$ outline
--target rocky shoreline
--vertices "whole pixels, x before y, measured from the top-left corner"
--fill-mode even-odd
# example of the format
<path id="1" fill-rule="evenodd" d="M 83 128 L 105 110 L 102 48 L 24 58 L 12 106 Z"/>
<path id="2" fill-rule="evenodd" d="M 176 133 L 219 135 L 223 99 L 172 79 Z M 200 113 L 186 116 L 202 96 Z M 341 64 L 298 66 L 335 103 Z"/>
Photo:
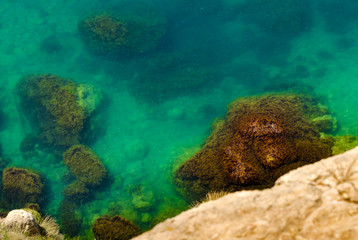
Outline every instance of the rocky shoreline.
<path id="1" fill-rule="evenodd" d="M 358 239 L 358 177 L 358 147 L 346 152 L 294 170 L 280 177 L 272 188 L 264 190 L 242 191 L 229 194 L 219 199 L 202 204 L 178 215 L 159 224 L 151 230 L 135 238 L 135 240 L 148 240 L 152 239 L 159 240 L 184 239 L 188 240 L 195 239 L 267 239 Z"/>

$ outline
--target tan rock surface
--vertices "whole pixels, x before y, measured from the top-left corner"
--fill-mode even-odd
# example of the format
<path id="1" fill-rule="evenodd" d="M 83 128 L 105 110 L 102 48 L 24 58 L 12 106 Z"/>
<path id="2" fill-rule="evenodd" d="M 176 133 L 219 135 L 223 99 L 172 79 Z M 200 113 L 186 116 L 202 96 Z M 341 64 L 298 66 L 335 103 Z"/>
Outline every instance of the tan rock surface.
<path id="1" fill-rule="evenodd" d="M 292 171 L 278 179 L 272 189 L 238 192 L 227 195 L 217 200 L 202 204 L 198 207 L 188 210 L 173 218 L 167 220 L 159 224 L 151 230 L 133 239 L 136 240 L 194 240 L 201 239 L 205 240 L 234 239 L 251 240 L 255 239 L 276 240 L 295 239 L 299 240 L 334 239 L 358 239 L 358 147 L 347 152 Z"/>
<path id="2" fill-rule="evenodd" d="M 7 229 L 18 228 L 16 229 L 21 229 L 22 231 L 31 235 L 40 234 L 40 229 L 38 225 L 35 220 L 34 216 L 30 213 L 24 210 L 18 209 L 17 210 L 13 210 L 9 212 L 5 219 L 3 221 L 4 225 Z"/>

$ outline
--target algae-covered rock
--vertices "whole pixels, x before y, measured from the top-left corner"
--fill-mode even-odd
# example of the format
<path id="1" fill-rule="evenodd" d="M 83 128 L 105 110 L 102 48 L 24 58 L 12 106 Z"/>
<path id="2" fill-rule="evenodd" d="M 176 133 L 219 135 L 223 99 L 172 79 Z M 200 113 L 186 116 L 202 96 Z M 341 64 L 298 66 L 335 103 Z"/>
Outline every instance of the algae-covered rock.
<path id="1" fill-rule="evenodd" d="M 92 15 L 79 22 L 78 27 L 79 34 L 84 42 L 91 52 L 101 56 L 122 57 L 135 56 L 153 49 L 156 47 L 166 31 L 166 23 L 164 18 L 160 17 L 160 14 L 143 14 L 151 11 L 147 9 L 138 16 L 130 11 L 124 12 L 109 13 L 107 12 Z"/>
<path id="2" fill-rule="evenodd" d="M 183 194 L 191 200 L 197 200 L 205 196 L 208 192 L 221 190 L 234 191 L 242 189 L 263 188 L 272 186 L 278 177 L 293 169 L 306 164 L 311 163 L 332 155 L 331 149 L 332 143 L 332 138 L 320 138 L 319 129 L 308 119 L 312 114 L 321 111 L 313 99 L 302 95 L 280 94 L 282 95 L 268 95 L 260 97 L 254 97 L 240 98 L 232 103 L 225 118 L 215 123 L 212 133 L 206 140 L 202 149 L 177 169 L 175 180 Z"/>
<path id="3" fill-rule="evenodd" d="M 64 162 L 65 164 L 77 179 L 88 186 L 97 186 L 101 184 L 104 179 L 107 175 L 107 171 L 97 155 L 88 147 L 84 145 L 74 145 L 66 151 L 63 155 Z"/>
<path id="4" fill-rule="evenodd" d="M 142 211 L 146 211 L 153 207 L 155 200 L 154 196 L 152 192 L 140 192 L 142 193 L 134 194 L 132 197 L 132 203 L 135 209 Z"/>
<path id="5" fill-rule="evenodd" d="M 25 169 L 12 167 L 8 167 L 3 172 L 3 191 L 4 199 L 12 206 L 17 208 L 24 207 L 26 203 L 36 203 L 41 204 L 43 200 L 43 192 L 44 186 L 40 177 L 40 176 Z"/>
<path id="6" fill-rule="evenodd" d="M 101 240 L 109 240 L 113 239 L 122 240 L 128 240 L 140 234 L 141 232 L 140 228 L 130 221 L 120 216 L 115 216 L 111 218 L 107 216 L 104 216 L 97 219 L 96 220 L 93 225 L 92 230 L 96 239 Z"/>
<path id="7" fill-rule="evenodd" d="M 333 117 L 331 116 L 333 115 L 322 115 L 324 116 L 320 116 L 313 119 L 312 120 L 313 123 L 320 132 L 334 132 L 337 128 L 337 119 Z"/>
<path id="8" fill-rule="evenodd" d="M 134 208 L 141 211 L 147 211 L 154 207 L 155 203 L 156 203 L 156 199 L 153 192 L 147 189 L 141 184 L 134 184 L 136 185 L 131 185 L 128 190 L 132 197 L 132 203 Z"/>
<path id="9" fill-rule="evenodd" d="M 27 208 L 26 207 L 21 210 L 23 210 L 31 214 L 32 214 L 32 215 L 34 218 L 36 222 L 36 223 L 40 223 L 43 219 L 41 215 L 38 211 L 34 210 L 35 209 Z"/>
<path id="10" fill-rule="evenodd" d="M 63 233 L 70 237 L 74 237 L 78 235 L 80 231 L 81 227 L 82 218 L 80 212 L 76 209 L 78 209 L 78 205 L 74 202 L 73 201 L 63 200 L 61 203 L 59 210 L 60 217 L 61 223 L 61 229 Z"/>
<path id="11" fill-rule="evenodd" d="M 69 200 L 77 203 L 81 203 L 89 197 L 90 192 L 85 183 L 77 180 L 66 187 L 63 192 L 64 197 Z"/>
<path id="12" fill-rule="evenodd" d="M 18 84 L 17 89 L 21 100 L 21 104 L 23 112 L 37 131 L 37 137 L 42 143 L 61 151 L 68 147 L 79 143 L 81 131 L 83 130 L 84 122 L 86 118 L 84 110 L 77 102 L 77 84 L 71 80 L 65 79 L 55 75 L 47 74 L 24 77 Z"/>
<path id="13" fill-rule="evenodd" d="M 332 154 L 334 155 L 342 153 L 355 147 L 356 146 L 358 146 L 358 138 L 354 136 L 349 136 L 342 136 L 334 137 L 334 144 L 332 148 Z"/>

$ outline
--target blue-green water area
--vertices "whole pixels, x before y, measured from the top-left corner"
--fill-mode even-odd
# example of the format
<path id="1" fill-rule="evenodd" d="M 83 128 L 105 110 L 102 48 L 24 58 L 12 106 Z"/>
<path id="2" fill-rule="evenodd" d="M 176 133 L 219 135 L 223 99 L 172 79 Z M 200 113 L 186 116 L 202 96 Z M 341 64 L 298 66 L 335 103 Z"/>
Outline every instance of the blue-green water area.
<path id="1" fill-rule="evenodd" d="M 275 92 L 293 91 L 306 93 L 319 98 L 337 119 L 338 127 L 334 134 L 338 136 L 349 135 L 358 136 L 358 14 L 358 3 L 352 0 L 197 0 L 148 0 L 144 1 L 98 0 L 31 0 L 0 1 L 0 108 L 3 113 L 0 131 L 3 158 L 9 159 L 11 166 L 36 169 L 44 175 L 47 188 L 46 202 L 42 211 L 58 218 L 60 203 L 63 199 L 62 191 L 67 184 L 64 179 L 68 171 L 62 160 L 41 149 L 37 149 L 38 155 L 24 160 L 19 148 L 24 137 L 34 131 L 20 107 L 16 84 L 26 75 L 50 73 L 83 84 L 90 84 L 104 93 L 104 100 L 93 119 L 98 129 L 89 144 L 108 170 L 111 181 L 100 189 L 95 190 L 90 201 L 84 202 L 76 211 L 81 220 L 80 236 L 84 239 L 93 239 L 91 227 L 96 218 L 106 214 L 124 216 L 147 230 L 167 217 L 171 217 L 191 207 L 177 192 L 172 180 L 175 169 L 198 150 L 201 144 L 209 134 L 212 121 L 225 115 L 228 103 L 239 97 Z M 116 13 L 148 17 L 147 21 L 161 20 L 163 34 L 154 46 L 145 51 L 126 56 L 94 53 L 78 32 L 78 23 L 91 15 L 105 12 Z M 136 197 L 138 191 L 146 198 L 150 205 L 140 206 Z"/>

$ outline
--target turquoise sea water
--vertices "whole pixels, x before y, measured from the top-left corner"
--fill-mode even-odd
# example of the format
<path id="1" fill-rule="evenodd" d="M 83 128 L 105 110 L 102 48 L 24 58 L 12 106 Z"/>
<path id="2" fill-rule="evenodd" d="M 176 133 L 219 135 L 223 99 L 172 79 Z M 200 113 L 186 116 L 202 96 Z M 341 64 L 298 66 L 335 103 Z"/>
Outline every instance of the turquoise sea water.
<path id="1" fill-rule="evenodd" d="M 44 153 L 35 158 L 24 160 L 18 148 L 28 129 L 17 103 L 16 84 L 25 75 L 50 73 L 82 83 L 92 84 L 106 95 L 105 105 L 98 113 L 101 124 L 100 131 L 91 146 L 109 171 L 114 182 L 94 193 L 94 197 L 90 202 L 84 203 L 79 210 L 82 220 L 81 237 L 91 239 L 90 228 L 96 218 L 105 214 L 119 214 L 133 221 L 146 230 L 150 228 L 155 218 L 162 215 L 172 216 L 190 207 L 176 191 L 171 179 L 173 171 L 182 157 L 187 156 L 208 136 L 213 120 L 224 115 L 228 104 L 237 97 L 259 94 L 272 91 L 296 90 L 318 96 L 328 107 L 337 119 L 339 126 L 335 135 L 358 135 L 358 80 L 358 15 L 358 3 L 352 0 L 317 0 L 311 1 L 267 0 L 172 0 L 134 1 L 72 0 L 0 1 L 0 108 L 4 114 L 0 134 L 3 156 L 11 160 L 10 166 L 31 167 L 44 173 L 49 190 L 48 201 L 43 210 L 48 214 L 58 217 L 58 208 L 63 197 L 61 193 L 65 185 L 62 178 L 68 171 L 62 162 L 55 160 L 52 155 Z M 145 4 L 158 11 L 167 22 L 166 34 L 157 47 L 148 53 L 130 58 L 116 59 L 96 55 L 87 50 L 78 33 L 78 22 L 94 13 L 108 11 L 114 12 L 124 4 L 130 11 L 145 15 Z M 152 206 L 145 211 L 134 209 L 131 191 L 139 186 L 145 194 L 152 195 Z M 186 71 L 199 71 L 184 78 L 177 76 Z"/>

